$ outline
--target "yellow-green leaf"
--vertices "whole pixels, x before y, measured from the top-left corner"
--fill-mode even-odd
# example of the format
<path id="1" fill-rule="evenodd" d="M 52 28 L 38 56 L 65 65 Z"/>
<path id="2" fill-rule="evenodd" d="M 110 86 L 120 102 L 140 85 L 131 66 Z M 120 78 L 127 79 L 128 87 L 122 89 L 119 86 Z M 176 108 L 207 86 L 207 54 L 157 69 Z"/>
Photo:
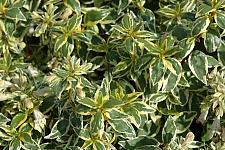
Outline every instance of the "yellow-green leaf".
<path id="1" fill-rule="evenodd" d="M 27 120 L 27 114 L 25 113 L 20 113 L 16 114 L 13 118 L 11 123 L 11 127 L 16 128 L 20 126 L 22 124 Z"/>

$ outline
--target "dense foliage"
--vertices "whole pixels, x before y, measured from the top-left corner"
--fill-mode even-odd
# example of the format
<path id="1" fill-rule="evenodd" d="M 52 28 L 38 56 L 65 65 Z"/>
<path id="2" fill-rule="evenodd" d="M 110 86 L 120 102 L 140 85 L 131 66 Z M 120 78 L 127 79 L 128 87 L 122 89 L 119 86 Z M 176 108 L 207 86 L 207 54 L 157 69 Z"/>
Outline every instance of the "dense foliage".
<path id="1" fill-rule="evenodd" d="M 225 43 L 225 0 L 71 0 L 0 0 L 0 149 L 17 150 L 21 149 L 32 150 L 55 149 L 74 150 L 84 149 L 89 150 L 113 150 L 117 149 L 138 150 L 186 150 L 190 149 L 215 150 L 225 149 Z"/>

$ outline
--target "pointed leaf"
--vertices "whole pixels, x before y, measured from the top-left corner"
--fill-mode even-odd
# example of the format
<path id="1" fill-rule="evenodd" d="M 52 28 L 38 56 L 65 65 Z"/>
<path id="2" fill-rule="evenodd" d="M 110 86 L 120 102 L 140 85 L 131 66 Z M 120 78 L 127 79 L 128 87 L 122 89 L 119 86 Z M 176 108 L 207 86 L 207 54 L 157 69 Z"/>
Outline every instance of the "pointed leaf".
<path id="1" fill-rule="evenodd" d="M 207 81 L 206 76 L 208 72 L 208 63 L 206 55 L 204 53 L 200 51 L 194 51 L 189 57 L 188 61 L 189 67 L 193 74 L 201 81 L 205 84 L 207 84 Z"/>
<path id="2" fill-rule="evenodd" d="M 190 38 L 186 39 L 182 39 L 184 40 L 180 41 L 179 46 L 180 49 L 178 53 L 175 54 L 175 58 L 179 59 L 177 60 L 182 60 L 190 54 L 194 48 L 195 44 L 195 38 Z"/>
<path id="3" fill-rule="evenodd" d="M 97 140 L 93 142 L 93 150 L 106 150 L 106 149 L 103 142 L 102 142 L 98 140 Z"/>
<path id="4" fill-rule="evenodd" d="M 20 150 L 22 145 L 22 143 L 17 139 L 15 139 L 11 141 L 9 145 L 9 150 Z"/>
<path id="5" fill-rule="evenodd" d="M 140 114 L 141 113 L 142 114 L 151 113 L 155 112 L 155 108 L 152 107 L 144 102 L 140 101 L 136 102 L 133 102 L 131 106 L 138 110 Z"/>
<path id="6" fill-rule="evenodd" d="M 85 25 L 88 26 L 93 26 L 97 24 L 98 23 L 99 23 L 104 19 L 110 14 L 110 11 L 106 9 L 94 9 L 89 11 L 85 14 L 84 21 Z"/>
<path id="7" fill-rule="evenodd" d="M 70 126 L 69 121 L 70 120 L 65 119 L 59 120 L 54 124 L 54 125 L 51 130 L 51 133 L 43 138 L 48 139 L 53 139 L 58 138 L 62 136 L 67 133 L 67 130 L 68 132 Z"/>
<path id="8" fill-rule="evenodd" d="M 26 17 L 24 16 L 22 12 L 19 8 L 13 7 L 14 8 L 10 8 L 7 12 L 6 17 L 10 19 L 17 20 L 26 21 Z"/>
<path id="9" fill-rule="evenodd" d="M 211 53 L 211 52 L 215 52 L 220 45 L 221 43 L 221 41 L 219 33 L 218 34 L 211 32 L 213 31 L 209 32 L 209 30 L 206 34 L 206 37 L 204 39 L 204 44 L 206 48 L 207 51 Z"/>
<path id="10" fill-rule="evenodd" d="M 215 20 L 217 24 L 220 28 L 225 29 L 225 13 L 223 10 L 222 12 L 218 11 L 217 11 L 215 16 Z"/>
<path id="11" fill-rule="evenodd" d="M 73 31 L 74 30 L 80 26 L 82 20 L 82 16 L 80 15 L 75 15 L 69 19 L 68 24 L 68 29 L 69 31 Z"/>
<path id="12" fill-rule="evenodd" d="M 95 135 L 99 135 L 101 137 L 103 133 L 104 129 L 104 118 L 102 113 L 101 112 L 97 112 L 94 116 L 92 116 L 90 124 L 91 134 Z"/>
<path id="13" fill-rule="evenodd" d="M 107 113 L 105 115 L 110 119 L 121 119 L 129 117 L 126 115 L 128 114 L 126 114 L 122 112 L 117 109 L 113 108 L 113 109 L 107 111 Z"/>
<path id="14" fill-rule="evenodd" d="M 153 84 L 155 84 L 159 82 L 161 80 L 162 80 L 163 77 L 166 70 L 163 64 L 161 59 L 156 59 L 154 60 L 153 58 L 152 63 L 150 67 L 150 79 L 152 80 Z"/>
<path id="15" fill-rule="evenodd" d="M 79 0 L 64 0 L 64 4 L 68 7 L 72 9 L 74 11 L 79 14 L 80 12 L 80 4 Z"/>
<path id="16" fill-rule="evenodd" d="M 58 37 L 55 43 L 54 49 L 56 50 L 54 51 L 58 51 L 67 41 L 67 36 L 66 38 L 63 34 L 62 36 Z"/>
<path id="17" fill-rule="evenodd" d="M 205 32 L 208 27 L 210 23 L 210 19 L 206 16 L 202 17 L 200 17 L 195 21 L 193 25 L 192 32 L 193 35 L 197 35 L 202 33 Z"/>
<path id="18" fill-rule="evenodd" d="M 225 43 L 223 42 L 222 41 L 221 45 L 218 50 L 218 59 L 221 64 L 225 66 Z"/>
<path id="19" fill-rule="evenodd" d="M 162 133 L 162 139 L 165 144 L 167 144 L 171 142 L 172 140 L 176 135 L 176 127 L 175 123 L 170 115 L 167 119 L 167 120 L 163 128 Z"/>
<path id="20" fill-rule="evenodd" d="M 150 53 L 148 54 L 157 55 L 161 52 L 161 48 L 159 46 L 152 42 L 146 39 L 138 39 L 137 41 L 142 44 L 143 44 L 144 48 Z"/>
<path id="21" fill-rule="evenodd" d="M 177 133 L 182 133 L 186 131 L 190 126 L 193 120 L 197 114 L 195 113 L 197 112 L 192 111 L 188 112 L 190 111 L 183 111 L 185 112 L 181 112 L 178 116 L 174 116 L 173 119 L 174 119 L 177 131 Z"/>
<path id="22" fill-rule="evenodd" d="M 141 71 L 146 68 L 149 64 L 152 58 L 150 54 L 145 54 L 141 56 L 137 59 L 137 60 L 134 66 L 134 70 L 137 71 Z"/>
<path id="23" fill-rule="evenodd" d="M 126 133 L 134 135 L 135 133 L 134 129 L 130 123 L 125 119 L 120 119 L 116 120 L 110 120 L 109 122 L 113 129 L 116 131 L 120 133 Z"/>
<path id="24" fill-rule="evenodd" d="M 16 128 L 18 127 L 25 122 L 27 118 L 27 114 L 23 113 L 20 113 L 16 114 L 13 118 L 11 123 L 11 127 Z"/>
<path id="25" fill-rule="evenodd" d="M 90 98 L 86 97 L 84 98 L 77 101 L 77 102 L 81 104 L 90 108 L 96 108 L 97 106 L 96 102 Z"/>

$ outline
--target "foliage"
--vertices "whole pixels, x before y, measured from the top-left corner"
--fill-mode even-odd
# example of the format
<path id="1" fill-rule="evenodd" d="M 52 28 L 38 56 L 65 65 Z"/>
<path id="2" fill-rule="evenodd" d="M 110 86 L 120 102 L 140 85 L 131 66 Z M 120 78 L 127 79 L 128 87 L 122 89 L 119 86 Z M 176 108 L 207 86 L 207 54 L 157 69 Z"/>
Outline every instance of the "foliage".
<path id="1" fill-rule="evenodd" d="M 208 150 L 225 149 L 224 143 L 225 139 L 225 62 L 225 0 L 219 0 L 81 0 L 0 0 L 0 149 L 20 150 L 64 149 L 109 150 L 121 149 L 136 150 L 173 150 L 204 149 Z"/>

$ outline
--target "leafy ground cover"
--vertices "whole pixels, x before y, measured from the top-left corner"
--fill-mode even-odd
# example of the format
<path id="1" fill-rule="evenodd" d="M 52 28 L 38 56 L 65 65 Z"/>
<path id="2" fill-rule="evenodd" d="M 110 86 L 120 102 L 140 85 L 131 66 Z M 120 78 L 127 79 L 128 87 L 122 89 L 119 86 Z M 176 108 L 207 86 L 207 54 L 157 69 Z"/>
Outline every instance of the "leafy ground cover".
<path id="1" fill-rule="evenodd" d="M 204 150 L 220 150 L 225 149 L 225 120 L 224 116 L 225 108 L 225 44 L 224 40 L 225 32 L 225 0 L 79 0 L 0 0 L 0 149 L 19 150 L 42 150 L 47 149 L 70 150 L 177 150 L 199 149 Z"/>

